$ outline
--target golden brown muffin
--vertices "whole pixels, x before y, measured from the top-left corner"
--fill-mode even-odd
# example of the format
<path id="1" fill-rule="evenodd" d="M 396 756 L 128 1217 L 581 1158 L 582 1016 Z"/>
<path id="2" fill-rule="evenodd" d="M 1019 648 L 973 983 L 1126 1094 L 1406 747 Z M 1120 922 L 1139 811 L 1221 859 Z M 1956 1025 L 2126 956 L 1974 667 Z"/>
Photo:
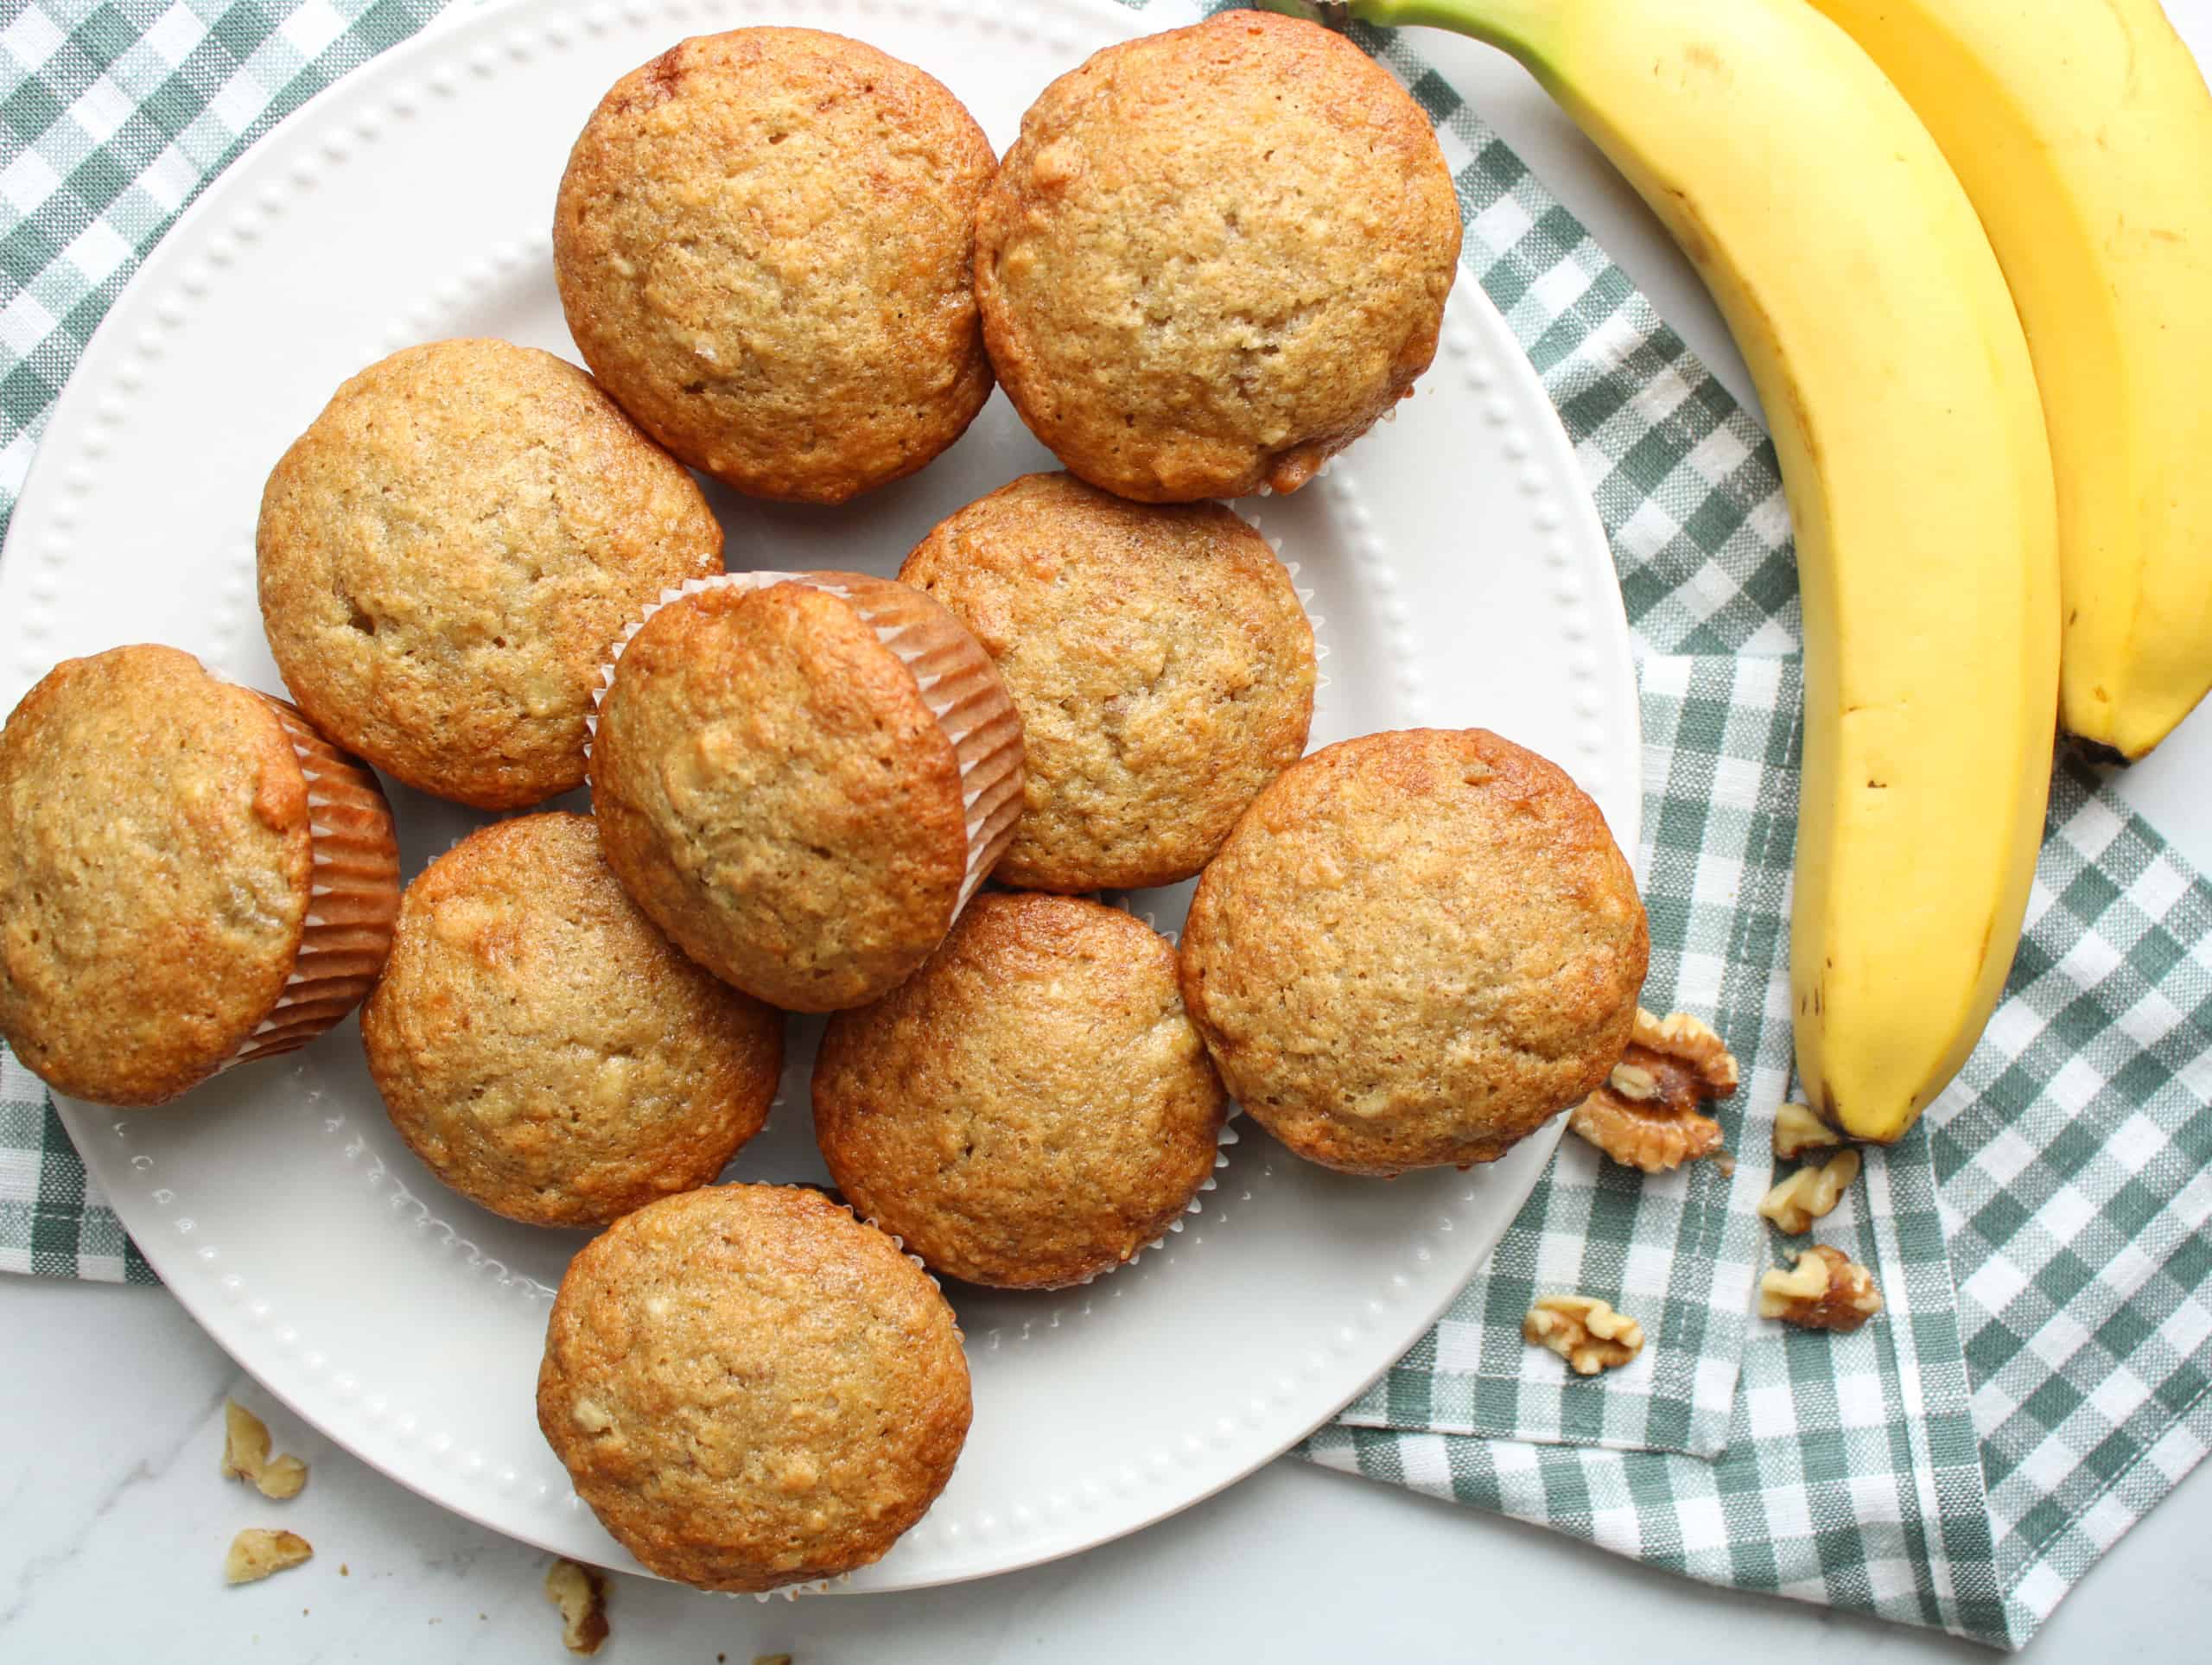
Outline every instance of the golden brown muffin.
<path id="1" fill-rule="evenodd" d="M 970 1424 L 969 1379 L 953 1312 L 929 1279 L 888 1237 L 810 1188 L 745 1185 L 710 1187 L 658 1201 L 618 1221 L 570 1262 L 552 1310 L 537 1396 L 539 1427 L 602 1524 L 652 1572 L 708 1589 L 755 1592 L 840 1574 L 876 1561 L 926 1510 L 948 1481 Z"/>
<path id="2" fill-rule="evenodd" d="M 1426 118 L 1384 69 L 1327 29 L 1271 14 L 1241 10 L 1104 49 L 1050 86 L 1032 107 L 978 213 L 976 281 L 986 340 L 999 379 L 1027 425 L 1076 474 L 1128 498 L 1163 502 L 1295 489 L 1403 397 L 1433 358 L 1461 245 L 1454 186 Z"/>
<path id="3" fill-rule="evenodd" d="M 1201 880 L 1185 927 L 1180 959 L 1184 998 L 1234 1096 L 1296 1154 L 1348 1172 L 1389 1175 L 1408 1168 L 1488 1162 L 1603 1083 L 1629 1041 L 1649 956 L 1648 927 L 1631 873 L 1596 805 L 1554 765 L 1483 729 L 1385 732 L 1328 747 L 1287 771 L 1253 804 Z"/>
<path id="4" fill-rule="evenodd" d="M 385 956 L 398 898 L 397 852 L 389 814 L 372 775 L 337 752 L 281 702 L 213 677 L 188 653 L 143 645 L 61 663 L 27 694 L 0 731 L 0 1032 L 23 1064 L 60 1094 L 119 1106 L 162 1103 L 232 1063 L 294 1048 L 326 1029 L 361 1000 Z"/>
<path id="5" fill-rule="evenodd" d="M 707 1185 L 764 1122 L 781 1072 L 782 1014 L 722 983 L 671 945 L 630 900 L 602 860 L 596 823 L 588 816 L 542 813 L 483 827 L 433 863 L 406 889 L 392 956 L 361 1019 L 370 1069 L 397 1129 L 441 1179 L 493 1211 L 535 1225 L 603 1224 L 662 1196 Z"/>
<path id="6" fill-rule="evenodd" d="M 949 517 L 908 557 L 899 575 L 946 604 L 990 652 L 1023 719 L 1027 758 L 1026 810 L 995 876 L 1010 885 L 1064 893 L 1165 885 L 1194 875 L 1214 854 L 1249 800 L 1305 750 L 1316 682 L 1313 635 L 1287 574 L 1255 530 L 1221 505 L 1134 505 L 1062 473 L 1022 478 Z"/>
<path id="7" fill-rule="evenodd" d="M 988 141 L 953 94 L 923 71 L 855 40 L 812 29 L 752 28 L 687 40 L 619 81 L 599 105 L 573 149 L 556 205 L 555 271 L 570 330 L 587 362 L 636 418 L 681 458 L 746 493 L 785 500 L 835 503 L 916 471 L 956 441 L 986 401 L 992 384 L 971 291 L 974 207 L 995 164 Z"/>
<path id="8" fill-rule="evenodd" d="M 1127 913 L 1082 898 L 995 893 L 979 895 L 925 967 L 878 1003 L 831 1018 L 812 1077 L 817 1141 L 836 1185 L 857 1211 L 893 1232 L 938 1273 L 988 1286 L 1042 1289 L 1081 1282 L 1127 1260 L 1169 1230 L 1212 1172 L 1227 1102 L 1220 1082 L 1181 1006 L 1174 952 L 1161 937 Z"/>
<path id="9" fill-rule="evenodd" d="M 543 353 L 489 340 L 456 340 L 405 348 L 351 378 L 276 467 L 264 492 L 257 536 L 261 606 L 272 652 L 287 684 L 309 717 L 378 766 L 418 789 L 489 810 L 522 806 L 581 785 L 590 690 L 612 638 L 667 588 L 721 569 L 721 532 L 689 473 L 643 435 L 582 370 Z"/>
<path id="10" fill-rule="evenodd" d="M 659 607 L 620 651 L 600 714 L 590 767 L 607 860 L 642 909 L 688 953 L 728 982 L 789 1011 L 824 1011 L 860 1004 L 894 986 L 925 959 L 1009 837 L 1021 794 L 1020 723 L 986 653 L 943 607 L 902 584 L 852 574 L 740 575 Z"/>

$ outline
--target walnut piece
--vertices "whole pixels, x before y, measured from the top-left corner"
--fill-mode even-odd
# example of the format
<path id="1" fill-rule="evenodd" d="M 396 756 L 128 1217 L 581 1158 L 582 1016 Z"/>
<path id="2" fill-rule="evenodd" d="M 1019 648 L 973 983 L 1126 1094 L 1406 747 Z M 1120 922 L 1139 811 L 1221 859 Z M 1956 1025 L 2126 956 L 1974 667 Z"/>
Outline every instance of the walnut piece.
<path id="1" fill-rule="evenodd" d="M 1798 1253 L 1793 1270 L 1769 1269 L 1760 1281 L 1758 1311 L 1762 1317 L 1781 1319 L 1807 1328 L 1849 1332 L 1883 1311 L 1884 1300 L 1868 1270 L 1832 1247 L 1814 1243 Z"/>
<path id="2" fill-rule="evenodd" d="M 573 1654 L 594 1655 L 610 1634 L 606 1612 L 607 1587 L 604 1577 L 595 1570 L 566 1559 L 558 1559 L 548 1569 L 544 1587 L 548 1599 L 559 1608 L 563 1619 L 564 1647 Z"/>
<path id="3" fill-rule="evenodd" d="M 1758 1205 L 1758 1212 L 1787 1235 L 1801 1235 L 1809 1230 L 1814 1221 L 1830 1214 L 1860 1172 L 1861 1159 L 1858 1150 L 1846 1148 L 1822 1163 L 1802 1167 L 1773 1186 Z"/>
<path id="4" fill-rule="evenodd" d="M 1644 1336 L 1637 1320 L 1615 1312 L 1609 1304 L 1598 1299 L 1575 1295 L 1556 1295 L 1540 1298 L 1523 1319 L 1524 1339 L 1547 1348 L 1563 1357 L 1576 1374 L 1586 1376 L 1630 1363 L 1641 1350 Z"/>
<path id="5" fill-rule="evenodd" d="M 1662 1020 L 1639 1008 L 1630 1045 L 1604 1085 L 1571 1111 L 1570 1128 L 1614 1161 L 1651 1173 L 1670 1171 L 1687 1160 L 1707 1157 L 1726 1160 L 1718 1122 L 1697 1111 L 1700 1102 L 1732 1096 L 1738 1083 L 1738 1064 L 1713 1028 L 1687 1014 L 1673 1014 Z"/>
<path id="6" fill-rule="evenodd" d="M 255 1481 L 257 1490 L 267 1498 L 283 1502 L 296 1497 L 304 1487 L 308 1476 L 308 1467 L 302 1460 L 289 1453 L 272 1458 Z"/>
<path id="7" fill-rule="evenodd" d="M 227 1584 L 236 1585 L 259 1580 L 303 1563 L 312 1557 L 312 1547 L 305 1539 L 289 1530 L 249 1528 L 238 1532 L 227 1550 L 223 1570 Z"/>
<path id="8" fill-rule="evenodd" d="M 226 1400 L 226 1441 L 221 1469 L 223 1478 L 244 1480 L 256 1486 L 264 1497 L 276 1500 L 288 1500 L 297 1496 L 305 1485 L 308 1471 L 303 1460 L 288 1454 L 270 1459 L 270 1433 L 260 1419 L 234 1401 Z"/>
<path id="9" fill-rule="evenodd" d="M 1793 1102 L 1782 1104 L 1777 1111 L 1772 1136 L 1773 1153 L 1778 1160 L 1796 1160 L 1809 1150 L 1836 1148 L 1844 1142 L 1840 1133 L 1824 1121 L 1807 1104 Z"/>

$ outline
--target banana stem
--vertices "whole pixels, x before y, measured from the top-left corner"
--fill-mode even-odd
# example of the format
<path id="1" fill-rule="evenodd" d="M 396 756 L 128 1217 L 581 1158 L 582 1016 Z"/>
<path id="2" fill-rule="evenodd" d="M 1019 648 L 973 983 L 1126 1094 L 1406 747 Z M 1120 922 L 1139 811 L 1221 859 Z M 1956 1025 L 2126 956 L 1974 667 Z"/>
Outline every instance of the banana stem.
<path id="1" fill-rule="evenodd" d="M 1358 21 L 1382 27 L 1429 26 L 1461 33 L 1517 54 L 1534 45 L 1544 20 L 1561 8 L 1562 0 L 1350 0 L 1349 14 Z"/>

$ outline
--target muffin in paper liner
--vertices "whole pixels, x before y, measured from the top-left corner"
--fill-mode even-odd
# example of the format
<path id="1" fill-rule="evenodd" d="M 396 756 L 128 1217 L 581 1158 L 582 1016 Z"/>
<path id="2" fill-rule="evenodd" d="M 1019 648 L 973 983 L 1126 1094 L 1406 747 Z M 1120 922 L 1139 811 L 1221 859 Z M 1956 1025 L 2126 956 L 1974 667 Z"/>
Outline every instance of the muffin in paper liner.
<path id="1" fill-rule="evenodd" d="M 993 889 L 978 898 L 924 969 L 875 1003 L 831 1018 L 815 1059 L 810 1087 L 817 1147 L 845 1199 L 938 1274 L 978 1287 L 1021 1292 L 1071 1288 L 1118 1268 L 1182 1227 L 1226 1160 L 1229 1100 L 1200 1036 L 1182 1014 L 1173 945 L 1132 912 L 1084 898 Z"/>
<path id="2" fill-rule="evenodd" d="M 733 1602 L 748 1600 L 757 1605 L 822 1595 L 850 1584 L 855 1574 L 849 1571 L 828 1577 L 799 1580 L 760 1591 L 709 1591 Z M 845 1210 L 849 1215 L 888 1236 L 905 1258 L 921 1272 L 932 1288 L 943 1293 L 943 1285 L 920 1256 L 907 1250 L 902 1239 L 876 1221 L 859 1216 L 833 1187 L 811 1182 L 790 1182 L 803 1189 L 816 1191 Z M 964 1344 L 965 1337 L 955 1312 L 952 1334 Z M 927 1511 L 902 1537 L 909 1535 L 928 1520 Z M 570 1496 L 580 1506 L 583 1500 L 572 1486 Z M 1209 1178 L 1204 1189 L 1213 1189 L 1215 1181 Z M 732 1183 L 726 1176 L 720 1184 Z M 1190 1211 L 1198 1212 L 1195 1203 Z"/>
<path id="3" fill-rule="evenodd" d="M 291 746 L 308 791 L 311 861 L 308 905 L 293 969 L 275 1006 L 217 1071 L 218 1075 L 244 1063 L 296 1050 L 334 1026 L 365 999 L 378 978 L 391 945 L 401 893 L 399 859 L 392 817 L 380 785 L 368 767 L 332 745 L 290 702 L 253 690 L 270 707 Z"/>
<path id="4" fill-rule="evenodd" d="M 734 1595 L 810 1593 L 877 1561 L 926 1516 L 951 1478 L 972 1424 L 972 1386 L 957 1317 L 931 1279 L 895 1243 L 811 1186 L 740 1183 L 666 1197 L 621 1219 L 581 1250 L 563 1275 L 549 1318 L 536 1397 L 538 1425 L 582 1503 L 651 1573 Z M 717 1357 L 732 1350 L 764 1365 L 734 1383 Z"/>
<path id="5" fill-rule="evenodd" d="M 291 707 L 212 670 L 190 652 L 142 642 L 59 662 L 26 694 L 0 728 L 0 916 L 10 941 L 8 975 L 0 978 L 0 1026 L 22 1062 L 61 1096 L 115 1107 L 165 1105 L 238 1062 L 297 1047 L 337 1022 L 361 1000 L 383 966 L 398 900 L 398 858 L 391 816 L 373 774 L 333 746 Z"/>
<path id="6" fill-rule="evenodd" d="M 1256 793 L 1306 749 L 1320 655 L 1295 565 L 1281 559 L 1281 543 L 1231 504 L 1133 504 L 1064 472 L 1025 474 L 944 517 L 906 556 L 898 576 L 950 607 L 989 649 L 1025 724 L 1027 809 L 994 878 L 1013 887 L 1069 895 L 1163 887 L 1196 876 Z"/>
<path id="7" fill-rule="evenodd" d="M 1204 1214 L 1205 1196 L 1219 1188 L 1219 1173 L 1230 1165 L 1229 1149 L 1243 1142 L 1235 1123 L 1245 1114 L 1243 1106 L 1232 1095 L 1227 1100 L 1224 1119 L 1217 1130 L 1213 1170 L 1202 1181 L 1180 1217 L 1173 1221 L 1163 1233 L 1135 1250 L 1118 1265 L 1102 1268 L 1072 1287 L 1081 1287 L 1136 1262 L 1142 1255 L 1163 1246 L 1170 1236 L 1181 1233 L 1193 1217 Z M 1124 896 L 1109 902 L 1139 918 L 1166 937 L 1172 946 L 1177 943 L 1178 931 L 1162 929 L 1155 913 L 1150 908 L 1141 911 Z M 1309 617 L 1318 633 L 1324 620 L 1310 613 L 1313 591 L 1300 588 L 1300 598 L 1309 608 Z M 1322 674 L 1317 682 L 1317 711 L 1319 690 L 1327 688 L 1329 678 Z M 1294 581 L 1299 574 L 1296 562 L 1288 563 Z M 1328 650 L 1317 642 L 1318 657 L 1325 657 Z M 1281 538 L 1269 540 L 1280 556 Z"/>
<path id="8" fill-rule="evenodd" d="M 1182 1233 L 1192 1219 L 1204 1214 L 1205 1194 L 1218 1189 L 1220 1172 L 1229 1165 L 1229 1148 L 1243 1141 L 1234 1124 L 1244 1114 L 1241 1105 L 1232 1099 L 1229 1102 L 1222 1125 L 1216 1130 L 1216 1152 L 1212 1171 L 1205 1178 L 1179 1215 L 1161 1233 L 1136 1248 L 1118 1262 L 1100 1268 L 1067 1283 L 1027 1289 L 1015 1289 L 979 1285 L 969 1287 L 992 1289 L 993 1293 L 1046 1297 L 1088 1286 L 1141 1260 L 1144 1255 L 1161 1248 L 1171 1236 Z M 904 1238 L 874 1216 L 863 1216 L 864 1222 L 889 1235 L 908 1258 L 927 1273 L 932 1283 L 943 1287 L 938 1276 L 921 1256 L 906 1249 Z"/>
<path id="9" fill-rule="evenodd" d="M 728 573 L 688 581 L 666 592 L 622 632 L 600 672 L 587 720 L 587 756 L 595 753 L 605 702 L 613 690 L 624 654 L 646 625 L 666 607 L 712 590 L 764 591 L 791 583 L 821 592 L 842 601 L 912 678 L 921 702 L 951 747 L 958 772 L 966 845 L 964 871 L 954 901 L 938 933 L 949 930 L 1007 848 L 1023 803 L 1024 756 L 1020 720 L 989 656 L 960 621 L 933 599 L 893 581 L 843 571 Z M 835 1007 L 801 1004 L 764 987 L 747 990 L 790 1009 L 819 1010 Z"/>

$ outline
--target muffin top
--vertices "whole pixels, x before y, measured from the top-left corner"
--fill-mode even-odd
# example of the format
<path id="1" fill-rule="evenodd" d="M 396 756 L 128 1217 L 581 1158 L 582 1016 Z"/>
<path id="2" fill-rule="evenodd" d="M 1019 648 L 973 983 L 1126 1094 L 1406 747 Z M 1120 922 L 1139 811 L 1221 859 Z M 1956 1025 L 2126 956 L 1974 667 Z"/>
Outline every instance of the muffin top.
<path id="1" fill-rule="evenodd" d="M 118 1105 L 155 1104 L 186 1090 L 228 1059 L 277 1002 L 303 934 L 312 861 L 307 784 L 275 710 L 260 695 L 213 677 L 188 653 L 143 645 L 61 663 L 26 695 L 0 731 L 0 1032 L 25 1065 L 67 1096 Z"/>
<path id="2" fill-rule="evenodd" d="M 643 435 L 582 370 L 543 353 L 489 340 L 455 340 L 405 348 L 351 378 L 278 463 L 264 492 L 257 536 L 261 605 L 271 649 L 286 683 L 307 715 L 336 740 L 408 785 L 485 809 L 522 806 L 581 785 L 588 696 L 612 639 L 667 588 L 721 569 L 721 532 L 689 473 Z"/>
<path id="3" fill-rule="evenodd" d="M 571 333 L 588 363 L 642 425 L 685 461 L 743 492 L 775 499 L 834 503 L 917 470 L 956 440 L 986 401 L 992 384 L 972 295 L 972 216 L 995 158 L 980 128 L 947 88 L 919 69 L 855 40 L 806 29 L 751 28 L 687 40 L 617 82 L 597 107 L 574 147 L 556 203 L 555 271 Z"/>
<path id="4" fill-rule="evenodd" d="M 1010 885 L 1065 893 L 1163 885 L 1192 876 L 1212 856 L 1249 800 L 1305 749 L 1316 681 L 1313 635 L 1287 574 L 1257 531 L 1221 505 L 1135 505 L 1061 473 L 1022 478 L 949 517 L 908 557 L 899 576 L 947 605 L 990 652 L 1022 717 L 1027 754 L 1026 809 L 995 875 Z"/>
<path id="5" fill-rule="evenodd" d="M 879 1001 L 830 1020 L 812 1082 L 817 1142 L 836 1183 L 858 1211 L 897 1234 L 940 1274 L 1005 1287 L 1054 1287 L 1080 1281 L 1123 1261 L 1166 1232 L 1212 1172 L 1226 1096 L 1179 996 L 1174 954 L 1166 941 L 1128 913 L 1074 897 L 990 893 L 977 897 L 924 969 Z"/>
<path id="6" fill-rule="evenodd" d="M 1602 1083 L 1628 1043 L 1649 955 L 1647 925 L 1631 873 L 1597 807 L 1555 765 L 1485 730 L 1385 732 L 1328 747 L 1288 770 L 1256 799 L 1198 886 L 1182 940 L 1184 998 L 1231 1091 L 1247 1110 L 1298 1154 L 1345 1172 L 1387 1174 L 1409 1168 L 1490 1161 Z"/>
<path id="7" fill-rule="evenodd" d="M 588 816 L 543 813 L 498 823 L 478 830 L 431 864 L 405 892 L 392 956 L 361 1020 L 370 1068 L 395 1125 L 416 1154 L 448 1184 L 493 1211 L 533 1224 L 573 1225 L 607 1223 L 661 1196 L 707 1184 L 764 1122 L 780 1074 L 782 1016 L 716 979 L 676 949 L 632 903 L 602 860 L 596 823 Z"/>
<path id="8" fill-rule="evenodd" d="M 620 1219 L 571 1261 L 552 1309 L 537 1396 L 540 1428 L 603 1525 L 651 1571 L 703 1588 L 746 1592 L 833 1576 L 876 1561 L 924 1513 L 948 1480 L 970 1423 L 969 1379 L 953 1312 L 928 1278 L 884 1235 L 817 1192 L 801 1187 L 747 1185 L 709 1187 L 662 1199 Z"/>
<path id="9" fill-rule="evenodd" d="M 1050 86 L 1031 108 L 978 212 L 976 282 L 987 343 L 1000 380 L 1031 429 L 1077 474 L 1128 498 L 1173 501 L 1295 488 L 1403 395 L 1432 359 L 1459 253 L 1461 226 L 1452 181 L 1426 118 L 1384 69 L 1327 29 L 1264 12 L 1241 10 L 1105 48 Z"/>
<path id="10" fill-rule="evenodd" d="M 713 587 L 660 607 L 622 651 L 600 713 L 591 764 L 594 804 L 608 861 L 634 899 L 694 958 L 738 987 L 787 1010 L 825 1011 L 871 1000 L 916 969 L 941 938 L 959 905 L 969 869 L 969 836 L 959 756 L 908 667 L 845 597 L 801 581 L 761 588 Z M 964 641 L 965 632 L 925 598 L 915 597 Z M 887 581 L 831 575 L 893 589 Z"/>

